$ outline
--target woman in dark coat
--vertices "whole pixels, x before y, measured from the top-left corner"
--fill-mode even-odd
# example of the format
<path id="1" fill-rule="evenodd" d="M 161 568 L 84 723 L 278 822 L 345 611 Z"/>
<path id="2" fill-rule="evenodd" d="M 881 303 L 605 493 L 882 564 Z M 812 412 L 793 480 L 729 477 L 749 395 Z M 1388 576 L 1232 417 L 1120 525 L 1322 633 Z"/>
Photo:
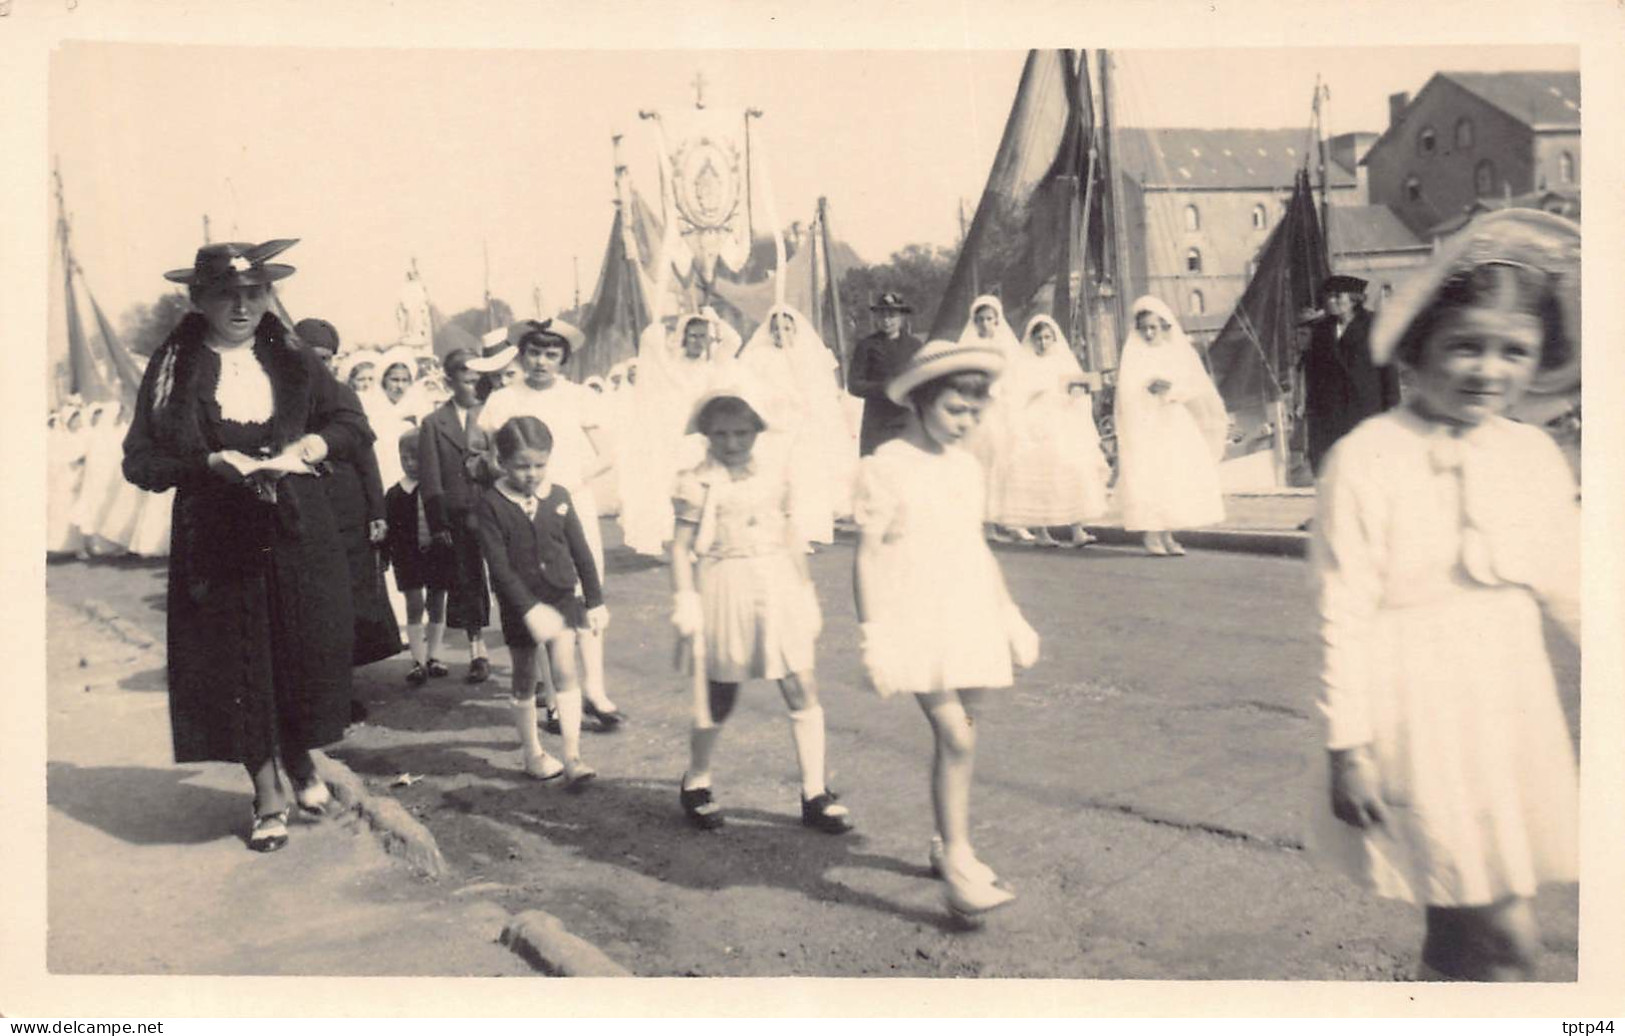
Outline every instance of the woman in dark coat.
<path id="1" fill-rule="evenodd" d="M 168 272 L 165 278 L 188 285 L 193 306 L 149 362 L 125 445 L 124 474 L 134 485 L 153 491 L 176 488 L 168 587 L 168 680 L 175 761 L 225 761 L 243 763 L 254 781 L 255 797 L 250 849 L 269 852 L 286 845 L 290 792 L 301 808 L 318 813 L 330 799 L 308 750 L 341 739 L 349 714 L 353 621 L 346 556 L 329 503 L 313 467 L 328 457 L 351 454 L 372 437 L 364 416 L 313 354 L 295 347 L 270 307 L 270 283 L 294 272 L 291 267 L 267 261 L 295 242 L 275 241 L 256 246 L 228 242 L 199 248 L 193 268 Z"/>
<path id="2" fill-rule="evenodd" d="M 355 666 L 367 665 L 398 654 L 403 650 L 401 634 L 384 585 L 382 547 L 387 527 L 384 510 L 384 490 L 373 445 L 367 440 L 348 452 L 331 452 L 326 460 L 327 474 L 322 481 L 348 558 L 355 626 L 352 660 Z M 295 324 L 295 336 L 326 365 L 340 345 L 337 330 L 327 321 L 309 317 Z M 341 383 L 338 388 L 347 405 L 358 410 L 362 407 L 353 390 Z M 357 699 L 351 705 L 351 719 L 360 722 L 367 716 L 364 705 Z"/>

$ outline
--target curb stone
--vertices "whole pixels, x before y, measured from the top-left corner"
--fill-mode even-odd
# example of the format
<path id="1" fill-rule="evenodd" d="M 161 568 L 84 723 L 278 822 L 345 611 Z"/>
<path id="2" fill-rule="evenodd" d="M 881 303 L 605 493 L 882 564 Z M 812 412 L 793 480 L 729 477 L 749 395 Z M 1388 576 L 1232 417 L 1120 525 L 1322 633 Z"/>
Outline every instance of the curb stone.
<path id="1" fill-rule="evenodd" d="M 511 918 L 501 935 L 501 942 L 545 974 L 558 977 L 630 977 L 632 973 L 590 943 L 568 932 L 558 918 L 539 910 L 528 910 Z"/>
<path id="2" fill-rule="evenodd" d="M 392 797 L 371 795 L 362 779 L 346 765 L 320 751 L 311 751 L 318 772 L 331 788 L 337 801 L 348 810 L 355 810 L 365 820 L 386 851 L 405 860 L 412 869 L 425 877 L 440 878 L 450 871 L 431 832 Z"/>

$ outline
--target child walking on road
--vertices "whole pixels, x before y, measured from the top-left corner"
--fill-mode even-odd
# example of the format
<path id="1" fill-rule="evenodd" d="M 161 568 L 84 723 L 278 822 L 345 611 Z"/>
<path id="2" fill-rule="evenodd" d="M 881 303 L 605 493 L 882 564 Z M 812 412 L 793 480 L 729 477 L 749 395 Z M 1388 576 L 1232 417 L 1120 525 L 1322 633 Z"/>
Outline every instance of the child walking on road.
<path id="1" fill-rule="evenodd" d="M 814 677 L 814 645 L 822 619 L 805 556 L 805 546 L 792 524 L 791 485 L 782 468 L 771 469 L 752 458 L 758 435 L 766 430 L 760 393 L 739 374 L 701 393 L 692 409 L 685 434 L 704 433 L 710 445 L 704 462 L 679 476 L 673 502 L 676 519 L 672 552 L 675 628 L 690 649 L 695 685 L 695 712 L 690 742 L 690 766 L 680 785 L 680 804 L 692 823 L 705 830 L 723 826 L 724 816 L 712 793 L 712 753 L 723 723 L 732 712 L 742 680 L 775 679 L 790 711 L 790 728 L 800 772 L 802 824 L 836 835 L 854 827 L 848 810 L 828 788 L 825 778 L 825 723 Z"/>
<path id="2" fill-rule="evenodd" d="M 1311 833 L 1317 852 L 1376 894 L 1417 904 L 1426 910 L 1421 978 L 1483 981 L 1529 981 L 1541 951 L 1531 901 L 1540 883 L 1577 880 L 1578 792 L 1575 759 L 1543 638 L 1541 608 L 1578 642 L 1578 511 L 1575 485 L 1562 452 L 1540 427 L 1507 419 L 1528 392 L 1551 396 L 1578 383 L 1578 228 L 1564 219 L 1528 210 L 1506 210 L 1473 222 L 1382 308 L 1371 335 L 1372 360 L 1379 366 L 1396 359 L 1413 376 L 1405 405 L 1365 421 L 1334 445 L 1323 468 L 1312 546 L 1324 646 L 1320 707 L 1325 719 L 1329 790 L 1320 788 Z"/>
<path id="3" fill-rule="evenodd" d="M 405 596 L 408 641 L 413 664 L 405 679 L 414 686 L 421 686 L 431 677 L 443 677 L 449 672 L 438 656 L 444 634 L 447 597 L 455 578 L 455 560 L 450 547 L 434 539 L 426 513 L 419 476 L 419 430 L 414 427 L 399 435 L 398 447 L 402 478 L 386 492 L 384 503 L 387 528 L 385 546 L 398 590 Z"/>
<path id="4" fill-rule="evenodd" d="M 608 622 L 600 578 L 570 493 L 547 477 L 553 441 L 547 426 L 532 416 L 510 417 L 493 436 L 502 477 L 482 494 L 477 509 L 481 544 L 498 600 L 504 637 L 511 654 L 513 674 L 513 720 L 521 742 L 525 773 L 546 781 L 563 775 L 568 789 L 578 790 L 597 773 L 581 759 L 582 693 L 575 662 L 576 630 L 601 630 Z M 562 764 L 543 749 L 539 739 L 535 690 L 542 647 L 552 667 L 564 754 Z M 585 599 L 574 592 L 579 581 Z"/>
<path id="5" fill-rule="evenodd" d="M 944 879 L 946 904 L 956 914 L 969 918 L 1009 903 L 1015 896 L 976 855 L 969 841 L 969 799 L 976 743 L 975 720 L 988 690 L 1013 686 L 1013 662 L 1025 667 L 1037 662 L 1040 641 L 1010 598 L 1002 576 L 983 536 L 985 485 L 982 466 L 964 444 L 990 398 L 989 387 L 1006 360 L 998 347 L 969 339 L 961 344 L 935 340 L 921 349 L 885 388 L 889 399 L 910 409 L 905 432 L 861 461 L 854 508 L 861 535 L 854 577 L 865 673 L 878 694 L 913 693 L 934 733 L 931 787 L 936 832 L 931 851 L 932 870 Z"/>

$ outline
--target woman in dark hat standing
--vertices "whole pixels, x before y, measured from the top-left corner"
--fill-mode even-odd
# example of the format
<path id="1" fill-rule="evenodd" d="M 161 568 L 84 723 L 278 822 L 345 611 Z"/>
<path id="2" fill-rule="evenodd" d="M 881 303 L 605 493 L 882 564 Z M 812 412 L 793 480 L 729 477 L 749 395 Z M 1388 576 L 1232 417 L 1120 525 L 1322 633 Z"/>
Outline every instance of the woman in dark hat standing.
<path id="1" fill-rule="evenodd" d="M 1363 307 L 1367 281 L 1349 275 L 1335 275 L 1324 281 L 1325 315 L 1315 322 L 1305 363 L 1305 406 L 1308 428 L 1308 458 L 1317 474 L 1330 447 L 1362 421 L 1393 406 L 1399 401 L 1397 372 L 1392 368 L 1380 368 L 1372 363 L 1368 344 L 1371 327 L 1371 313 Z"/>
<path id="2" fill-rule="evenodd" d="M 313 354 L 295 346 L 271 307 L 271 283 L 293 273 L 293 267 L 268 261 L 296 242 L 273 241 L 262 244 L 220 243 L 199 248 L 193 268 L 167 272 L 166 279 L 187 285 L 195 311 L 185 316 L 154 355 L 146 371 L 125 449 L 124 476 L 145 490 L 176 489 L 167 601 L 170 712 L 176 762 L 229 761 L 246 766 L 256 791 L 249 848 L 266 853 L 286 845 L 290 806 L 320 814 L 330 793 L 315 771 L 309 749 L 341 739 L 348 719 L 353 626 L 347 561 L 332 511 L 313 468 L 329 456 L 351 453 L 372 439 L 364 415 Z"/>
<path id="3" fill-rule="evenodd" d="M 909 411 L 888 399 L 884 388 L 923 344 L 904 330 L 904 317 L 913 310 L 898 293 L 889 291 L 881 294 L 870 308 L 876 323 L 876 330 L 855 345 L 847 377 L 848 393 L 865 400 L 860 435 L 860 456 L 869 456 L 881 444 L 900 435 L 907 426 Z"/>

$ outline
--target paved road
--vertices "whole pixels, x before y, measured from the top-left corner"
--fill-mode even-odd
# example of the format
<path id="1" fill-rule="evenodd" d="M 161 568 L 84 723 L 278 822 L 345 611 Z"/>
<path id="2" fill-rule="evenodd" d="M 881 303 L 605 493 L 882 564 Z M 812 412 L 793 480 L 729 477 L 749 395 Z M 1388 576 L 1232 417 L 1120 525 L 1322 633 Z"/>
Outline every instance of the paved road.
<path id="1" fill-rule="evenodd" d="M 461 884 L 516 910 L 540 906 L 640 975 L 852 975 L 1178 978 L 1405 979 L 1414 965 L 1421 923 L 1409 909 L 1368 898 L 1310 864 L 1299 846 L 1301 820 L 1313 796 L 1315 639 L 1302 562 L 1198 551 L 1184 559 L 1152 559 L 1105 548 L 1063 553 L 1014 548 L 999 554 L 1014 595 L 1044 639 L 1044 658 L 984 720 L 973 819 L 978 849 L 1022 894 L 980 931 L 963 932 L 947 919 L 923 862 L 929 832 L 929 730 L 911 701 L 880 701 L 859 689 L 848 545 L 836 545 L 812 560 L 827 618 L 820 654 L 833 780 L 860 823 L 857 835 L 833 839 L 801 828 L 786 711 L 769 685 L 751 687 L 718 749 L 718 793 L 733 822 L 717 834 L 689 831 L 676 808 L 676 781 L 686 761 L 686 696 L 672 670 L 667 570 L 611 552 L 610 692 L 636 719 L 622 732 L 589 736 L 588 757 L 604 776 L 579 797 L 522 778 L 500 685 L 469 688 L 454 676 L 409 693 L 399 658 L 368 668 L 359 683 L 374 715 L 334 753 L 381 786 L 405 771 L 425 778 L 393 792 L 434 831 Z M 53 569 L 52 591 L 99 596 L 157 626 L 161 571 Z M 1575 977 L 1577 894 L 1560 888 L 1538 901 L 1548 948 L 1543 978 Z M 1554 643 L 1569 722 L 1578 723 L 1578 654 Z"/>

